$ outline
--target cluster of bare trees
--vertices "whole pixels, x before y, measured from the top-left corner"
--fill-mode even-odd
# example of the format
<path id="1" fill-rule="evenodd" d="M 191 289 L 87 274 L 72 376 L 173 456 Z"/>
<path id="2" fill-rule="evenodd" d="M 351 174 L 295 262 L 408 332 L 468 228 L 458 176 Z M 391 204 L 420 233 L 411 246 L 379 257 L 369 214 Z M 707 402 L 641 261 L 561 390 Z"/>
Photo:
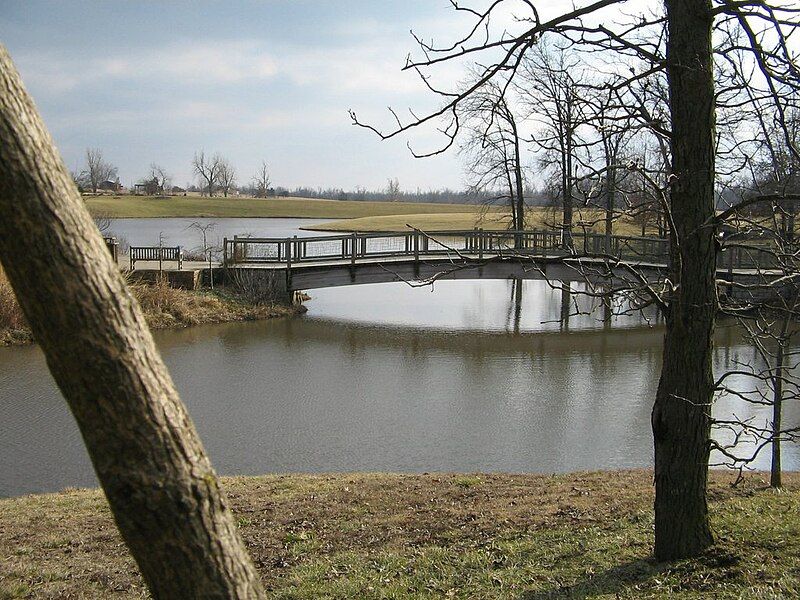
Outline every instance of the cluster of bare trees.
<path id="1" fill-rule="evenodd" d="M 119 186 L 119 179 L 117 176 L 117 168 L 105 159 L 102 150 L 97 148 L 87 148 L 85 155 L 86 164 L 84 169 L 78 172 L 71 172 L 72 180 L 79 189 L 84 189 L 91 190 L 92 193 L 97 193 L 106 182 L 113 182 L 114 185 Z"/>
<path id="2" fill-rule="evenodd" d="M 651 193 L 649 180 L 660 182 L 662 190 L 668 173 L 664 141 L 631 115 L 632 103 L 650 99 L 649 89 L 655 84 L 649 78 L 640 83 L 623 105 L 610 74 L 601 74 L 571 45 L 557 42 L 545 36 L 520 57 L 513 77 L 496 77 L 482 81 L 482 71 L 471 71 L 469 81 L 480 84 L 453 107 L 459 136 L 453 136 L 465 161 L 468 178 L 473 189 L 485 192 L 490 200 L 508 205 L 511 229 L 525 229 L 525 207 L 530 203 L 527 195 L 533 171 L 561 216 L 551 224 L 562 232 L 565 245 L 570 246 L 574 226 L 593 227 L 602 219 L 606 235 L 610 237 L 616 220 L 623 216 L 641 223 L 643 234 L 655 230 L 663 233 L 663 209 Z M 577 207 L 598 209 L 582 212 L 582 222 L 574 223 L 573 212 Z"/>
<path id="3" fill-rule="evenodd" d="M 761 425 L 743 421 L 715 423 L 733 431 L 732 441 L 755 437 L 779 455 L 779 442 L 793 437 L 795 429 L 781 425 L 780 406 L 797 391 L 786 364 L 797 316 L 798 250 L 793 234 L 798 155 L 795 132 L 800 71 L 790 38 L 797 35 L 800 13 L 790 3 L 741 0 L 666 0 L 663 6 L 623 10 L 621 0 L 599 0 L 543 20 L 533 1 L 515 5 L 518 12 L 509 20 L 505 2 L 497 0 L 484 9 L 452 1 L 453 9 L 473 21 L 462 37 L 439 44 L 415 35 L 421 58 L 408 60 L 405 68 L 418 72 L 425 86 L 443 99 L 438 109 L 402 120 L 395 110 L 388 129 L 364 122 L 351 112 L 353 122 L 387 139 L 431 126 L 442 134 L 442 143 L 427 151 L 411 150 L 418 158 L 440 153 L 458 143 L 467 148 L 475 185 L 503 181 L 512 210 L 517 201 L 520 160 L 515 148 L 520 139 L 537 154 L 537 165 L 551 176 L 553 194 L 559 198 L 564 259 L 586 276 L 588 294 L 627 293 L 636 307 L 656 306 L 663 315 L 666 327 L 661 375 L 652 413 L 655 472 L 655 556 L 662 561 L 695 555 L 713 543 L 706 497 L 707 473 L 712 447 L 730 464 L 747 465 L 754 457 L 712 440 L 712 405 L 720 393 L 733 393 L 774 407 L 774 415 Z M 575 247 L 573 214 L 575 205 L 601 208 L 609 237 L 615 220 L 623 215 L 655 229 L 669 240 L 668 272 L 655 280 L 638 271 L 635 261 L 622 261 L 606 252 Z M 740 317 L 761 358 L 737 369 L 764 384 L 757 392 L 728 385 L 738 378 L 713 374 L 713 335 L 720 310 Z M 753 279 L 729 278 L 723 295 L 717 279 L 726 257 L 738 252 L 752 257 Z M 437 66 L 464 61 L 472 65 L 465 84 L 439 85 Z M 719 211 L 716 202 L 724 190 L 732 205 Z"/>
<path id="4" fill-rule="evenodd" d="M 195 153 L 191 163 L 192 170 L 201 185 L 200 189 L 207 197 L 220 194 L 224 197 L 239 189 L 237 178 L 237 170 L 229 160 L 217 153 L 209 156 L 202 150 Z M 86 148 L 86 166 L 80 171 L 71 172 L 72 180 L 80 191 L 89 190 L 94 193 L 106 188 L 116 191 L 122 190 L 116 166 L 106 160 L 102 150 L 98 148 Z M 162 194 L 170 192 L 173 178 L 170 172 L 163 166 L 155 162 L 150 165 L 148 173 L 136 185 L 149 195 Z M 272 192 L 270 175 L 266 160 L 261 165 L 253 177 L 249 188 L 244 188 L 256 197 L 267 197 Z"/>
<path id="5" fill-rule="evenodd" d="M 201 188 L 204 194 L 210 197 L 219 191 L 224 197 L 241 188 L 237 185 L 238 171 L 229 160 L 216 153 L 212 156 L 208 156 L 203 150 L 195 153 L 192 163 L 193 171 L 201 183 Z M 271 178 L 267 161 L 262 161 L 261 165 L 253 176 L 249 188 L 242 187 L 258 198 L 264 198 L 271 194 Z"/>
<path id="6" fill-rule="evenodd" d="M 231 165 L 229 161 L 217 153 L 212 156 L 206 155 L 205 151 L 201 150 L 195 154 L 192 160 L 192 170 L 201 182 L 204 194 L 210 197 L 215 195 L 218 190 L 226 197 L 235 184 L 236 178 L 236 169 Z"/>

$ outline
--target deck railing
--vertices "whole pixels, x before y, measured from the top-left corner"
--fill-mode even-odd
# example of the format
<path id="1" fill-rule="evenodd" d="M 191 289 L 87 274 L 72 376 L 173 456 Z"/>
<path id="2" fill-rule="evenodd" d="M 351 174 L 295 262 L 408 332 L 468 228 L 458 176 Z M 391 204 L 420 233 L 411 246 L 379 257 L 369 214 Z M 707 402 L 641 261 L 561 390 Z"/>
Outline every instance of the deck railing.
<path id="1" fill-rule="evenodd" d="M 416 258 L 450 256 L 454 258 L 461 256 L 480 259 L 498 256 L 527 255 L 539 256 L 577 254 L 609 255 L 638 261 L 665 264 L 669 249 L 669 241 L 663 238 L 574 233 L 571 248 L 559 231 L 499 231 L 467 230 L 458 231 L 379 233 L 361 233 L 285 238 L 234 237 L 224 239 L 224 264 L 229 265 L 268 263 L 282 263 L 290 267 L 299 263 L 349 261 L 354 264 L 363 259 L 406 257 Z"/>

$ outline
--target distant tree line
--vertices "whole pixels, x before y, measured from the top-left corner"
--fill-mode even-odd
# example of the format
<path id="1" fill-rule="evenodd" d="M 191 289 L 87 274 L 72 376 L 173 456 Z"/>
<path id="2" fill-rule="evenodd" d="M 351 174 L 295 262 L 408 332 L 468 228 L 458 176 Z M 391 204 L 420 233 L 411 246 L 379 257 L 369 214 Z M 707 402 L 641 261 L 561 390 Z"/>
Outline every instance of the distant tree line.
<path id="1" fill-rule="evenodd" d="M 194 154 L 191 165 L 196 180 L 181 187 L 173 185 L 173 177 L 169 170 L 155 162 L 151 163 L 148 172 L 129 186 L 129 192 L 150 195 L 174 195 L 189 192 L 211 197 L 235 195 L 260 198 L 275 197 L 296 197 L 348 201 L 362 201 L 467 204 L 491 204 L 502 203 L 507 195 L 498 185 L 496 190 L 488 186 L 471 186 L 463 190 L 454 190 L 449 188 L 424 190 L 418 187 L 412 191 L 403 191 L 398 178 L 389 178 L 385 188 L 372 190 L 359 186 L 351 190 L 335 187 L 316 187 L 300 186 L 293 188 L 273 186 L 267 162 L 263 162 L 248 182 L 239 182 L 237 169 L 230 161 L 219 153 L 209 154 L 201 150 Z M 87 147 L 84 168 L 71 173 L 74 182 L 81 193 L 122 192 L 124 188 L 119 179 L 117 167 L 105 159 L 102 149 Z M 523 189 L 524 204 L 531 206 L 545 206 L 551 203 L 552 191 L 527 185 Z"/>

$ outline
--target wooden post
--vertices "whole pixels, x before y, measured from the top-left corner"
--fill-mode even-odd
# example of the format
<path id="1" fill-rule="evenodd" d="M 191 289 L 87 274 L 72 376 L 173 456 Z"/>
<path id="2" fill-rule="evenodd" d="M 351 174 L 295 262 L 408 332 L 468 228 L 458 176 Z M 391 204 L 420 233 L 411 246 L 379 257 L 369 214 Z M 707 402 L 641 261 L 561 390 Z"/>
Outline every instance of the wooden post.
<path id="1" fill-rule="evenodd" d="M 734 248 L 728 248 L 729 255 L 728 260 L 728 272 L 729 282 L 727 291 L 729 299 L 733 292 L 733 273 L 734 259 L 733 255 L 734 251 Z"/>
<path id="2" fill-rule="evenodd" d="M 414 258 L 415 262 L 419 262 L 419 232 L 415 230 L 414 235 L 413 243 L 414 247 Z"/>
<path id="3" fill-rule="evenodd" d="M 227 266 L 228 262 L 228 241 L 227 237 L 223 237 L 223 266 Z"/>
<path id="4" fill-rule="evenodd" d="M 351 234 L 351 265 L 355 266 L 357 251 L 357 237 L 355 232 Z"/>
<path id="5" fill-rule="evenodd" d="M 479 259 L 483 259 L 485 240 L 483 229 L 482 228 L 478 230 L 479 234 Z"/>
<path id="6" fill-rule="evenodd" d="M 287 238 L 284 243 L 286 248 L 286 259 L 287 269 L 291 268 L 292 258 L 292 245 L 291 240 Z"/>

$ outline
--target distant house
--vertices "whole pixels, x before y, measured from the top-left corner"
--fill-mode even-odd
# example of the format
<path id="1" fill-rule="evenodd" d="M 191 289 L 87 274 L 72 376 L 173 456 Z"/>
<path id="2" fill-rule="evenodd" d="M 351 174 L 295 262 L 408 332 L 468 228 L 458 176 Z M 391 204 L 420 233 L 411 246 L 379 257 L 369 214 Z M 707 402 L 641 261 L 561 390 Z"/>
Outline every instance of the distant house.
<path id="1" fill-rule="evenodd" d="M 170 193 L 173 195 L 185 195 L 187 190 L 178 186 L 172 186 L 170 189 Z"/>
<path id="2" fill-rule="evenodd" d="M 157 178 L 153 178 L 152 180 L 148 180 L 135 184 L 134 189 L 134 195 L 152 195 L 163 194 L 163 190 Z"/>
<path id="3" fill-rule="evenodd" d="M 122 191 L 123 187 L 118 180 L 116 181 L 107 180 L 99 183 L 98 186 L 98 191 L 104 191 L 118 193 Z"/>

